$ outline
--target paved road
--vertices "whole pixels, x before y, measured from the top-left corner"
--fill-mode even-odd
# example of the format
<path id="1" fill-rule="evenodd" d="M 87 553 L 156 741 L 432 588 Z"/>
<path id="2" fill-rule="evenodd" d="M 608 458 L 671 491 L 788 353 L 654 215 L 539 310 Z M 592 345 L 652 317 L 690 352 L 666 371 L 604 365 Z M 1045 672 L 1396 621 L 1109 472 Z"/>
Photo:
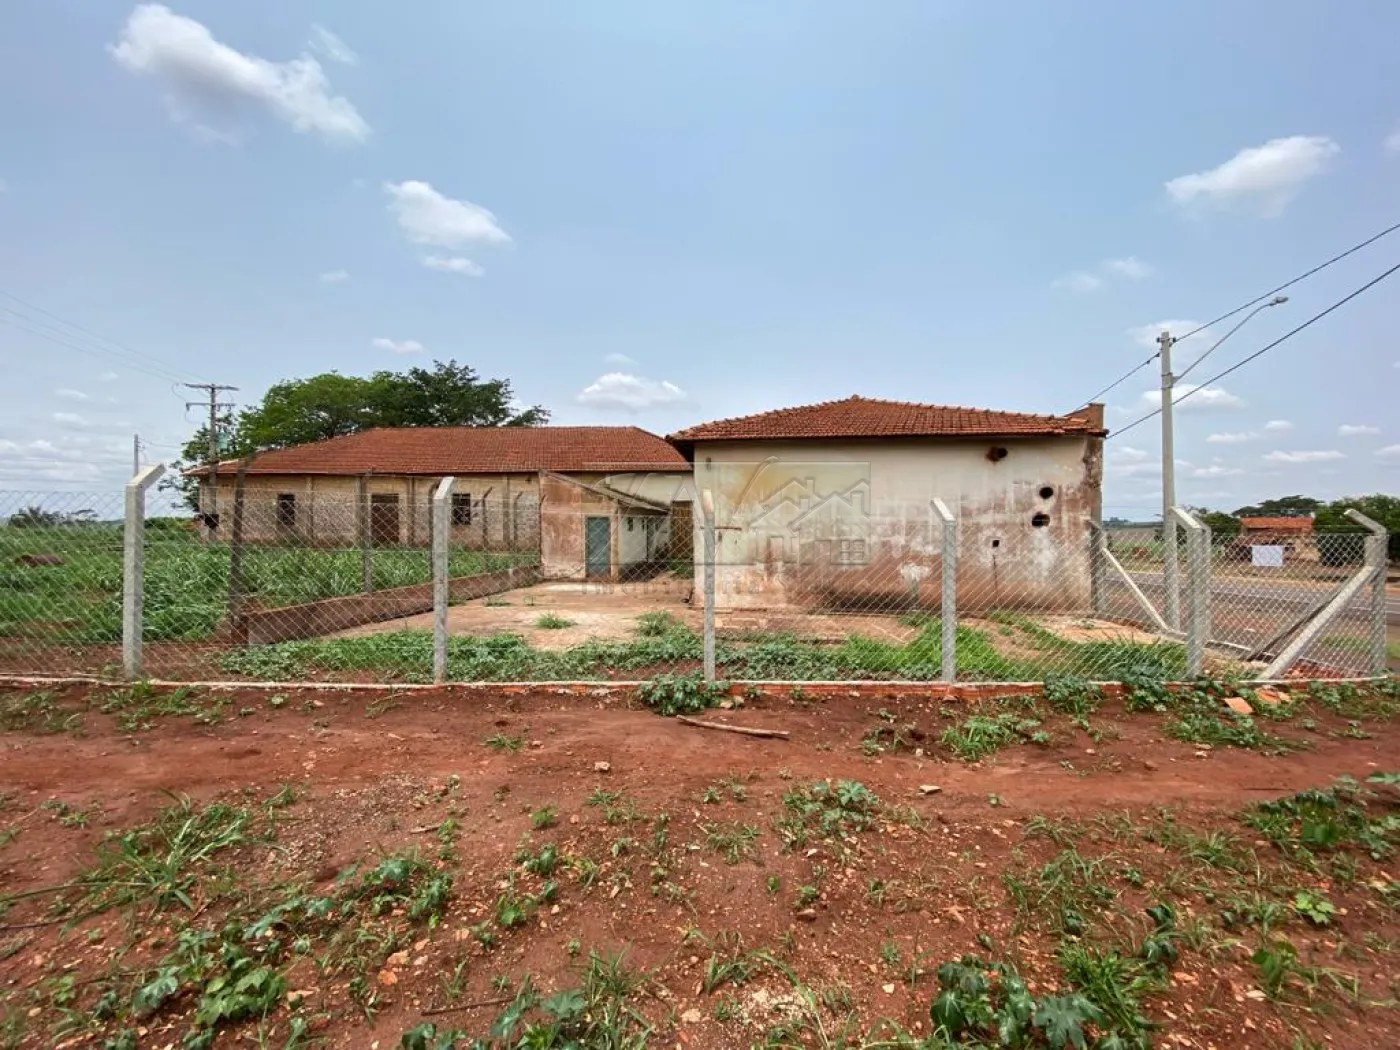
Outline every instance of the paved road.
<path id="1" fill-rule="evenodd" d="M 1213 578 L 1211 582 L 1212 597 L 1221 611 L 1254 612 L 1264 614 L 1275 612 L 1300 613 L 1332 592 L 1332 587 L 1301 581 L 1263 581 Z M 1129 574 L 1159 608 L 1163 590 L 1162 573 L 1134 571 Z M 1387 595 L 1387 624 L 1400 626 L 1400 595 Z M 1369 607 L 1369 589 L 1352 600 L 1348 612 L 1354 615 L 1363 614 Z"/>

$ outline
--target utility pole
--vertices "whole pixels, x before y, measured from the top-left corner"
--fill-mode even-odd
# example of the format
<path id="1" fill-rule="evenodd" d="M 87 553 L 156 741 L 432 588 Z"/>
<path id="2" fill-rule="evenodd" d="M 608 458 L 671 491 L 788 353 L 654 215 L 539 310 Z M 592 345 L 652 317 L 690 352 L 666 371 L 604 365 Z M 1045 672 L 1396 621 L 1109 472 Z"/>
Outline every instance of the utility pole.
<path id="1" fill-rule="evenodd" d="M 1173 396 L 1175 380 L 1172 370 L 1171 351 L 1175 341 L 1168 331 L 1164 330 L 1157 340 L 1160 348 L 1161 407 L 1162 504 L 1164 561 L 1163 577 L 1165 594 L 1164 618 L 1169 627 L 1178 631 L 1181 626 L 1176 519 L 1172 509 L 1175 503 Z"/>
<path id="2" fill-rule="evenodd" d="M 208 446 L 206 464 L 209 469 L 208 483 L 200 487 L 200 507 L 204 522 L 211 535 L 216 526 L 215 519 L 217 512 L 217 484 L 216 469 L 219 458 L 218 437 L 218 413 L 220 409 L 233 409 L 233 402 L 219 402 L 219 394 L 224 391 L 238 391 L 237 387 L 218 384 L 184 383 L 187 388 L 204 391 L 207 395 L 207 401 L 186 402 L 186 410 L 196 407 L 207 407 L 209 413 L 207 434 Z"/>
<path id="3" fill-rule="evenodd" d="M 133 447 L 132 478 L 140 473 L 141 457 L 141 440 L 138 434 L 133 434 Z"/>

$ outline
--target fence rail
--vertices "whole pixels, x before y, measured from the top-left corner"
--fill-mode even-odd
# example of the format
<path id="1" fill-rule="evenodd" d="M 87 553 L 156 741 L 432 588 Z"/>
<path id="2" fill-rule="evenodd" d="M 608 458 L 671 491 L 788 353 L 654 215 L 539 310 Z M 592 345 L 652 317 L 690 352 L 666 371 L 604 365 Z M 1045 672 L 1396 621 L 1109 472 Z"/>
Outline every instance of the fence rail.
<path id="1" fill-rule="evenodd" d="M 117 495 L 0 493 L 0 673 L 142 675 L 184 679 L 475 681 L 638 680 L 665 673 L 750 681 L 1031 681 L 1061 674 L 1100 680 L 1193 677 L 1359 677 L 1386 673 L 1388 636 L 1400 623 L 1400 597 L 1386 591 L 1386 532 L 1357 514 L 1356 530 L 1252 547 L 1217 538 L 1185 510 L 1179 510 L 1179 602 L 1168 602 L 1166 560 L 1160 543 L 1117 544 L 1097 523 L 1044 517 L 1021 523 L 959 517 L 950 500 L 824 523 L 720 521 L 706 492 L 683 513 L 636 502 L 550 504 L 536 498 L 484 501 L 444 478 L 418 507 L 392 505 L 367 489 L 296 506 L 274 495 L 249 495 L 211 517 L 145 513 L 150 471 Z"/>

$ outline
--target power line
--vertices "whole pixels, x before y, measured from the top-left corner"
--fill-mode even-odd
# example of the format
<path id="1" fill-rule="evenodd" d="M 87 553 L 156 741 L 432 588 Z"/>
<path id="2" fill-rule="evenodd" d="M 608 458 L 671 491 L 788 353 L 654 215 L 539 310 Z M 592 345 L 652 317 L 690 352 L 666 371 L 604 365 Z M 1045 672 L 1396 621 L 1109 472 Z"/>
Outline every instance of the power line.
<path id="1" fill-rule="evenodd" d="M 70 338 L 77 338 L 74 331 L 97 341 L 99 348 L 116 356 L 114 352 L 100 344 L 107 344 L 121 353 L 144 360 L 150 364 L 175 376 L 186 378 L 200 378 L 194 374 L 150 354 L 125 345 L 100 333 L 64 318 L 44 308 L 28 302 L 1 288 L 0 295 L 27 309 L 50 318 L 71 331 L 54 330 Z M 34 318 L 6 309 L 10 312 L 34 324 L 44 324 Z"/>
<path id="2" fill-rule="evenodd" d="M 1400 228 L 1400 223 L 1396 223 L 1281 285 L 1218 317 L 1176 339 L 1177 343 L 1215 325 L 1261 302 L 1366 247 Z"/>
<path id="3" fill-rule="evenodd" d="M 1083 401 L 1080 407 L 1086 406 L 1095 402 L 1105 394 L 1116 388 L 1143 368 L 1149 366 L 1158 356 L 1154 354 L 1109 385 Z"/>
<path id="4" fill-rule="evenodd" d="M 141 373 L 161 381 L 171 381 L 172 373 L 160 373 L 120 359 L 115 359 L 110 355 L 53 334 L 61 331 L 48 326 L 42 328 L 30 327 L 41 323 L 0 306 L 3 311 L 29 322 L 29 325 L 19 323 L 6 317 L 0 316 L 0 323 L 6 324 L 49 341 L 132 371 Z"/>
<path id="5" fill-rule="evenodd" d="M 1254 306 L 1379 240 L 1400 228 L 1400 223 L 1396 223 L 1273 289 L 1179 337 L 1174 337 L 1173 341 L 1177 343 L 1236 315 Z M 1158 358 L 1159 353 L 1154 353 L 1151 357 L 1081 403 L 1081 407 L 1092 403 L 1121 384 Z M 1190 367 L 1199 364 L 1199 360 Z"/>
<path id="6" fill-rule="evenodd" d="M 1397 264 L 1318 313 L 1277 339 L 1170 401 L 1172 405 L 1176 405 L 1273 349 L 1400 270 L 1400 263 Z M 1160 414 L 1163 409 L 1159 407 L 1114 432 L 1110 437 L 1116 437 Z"/>

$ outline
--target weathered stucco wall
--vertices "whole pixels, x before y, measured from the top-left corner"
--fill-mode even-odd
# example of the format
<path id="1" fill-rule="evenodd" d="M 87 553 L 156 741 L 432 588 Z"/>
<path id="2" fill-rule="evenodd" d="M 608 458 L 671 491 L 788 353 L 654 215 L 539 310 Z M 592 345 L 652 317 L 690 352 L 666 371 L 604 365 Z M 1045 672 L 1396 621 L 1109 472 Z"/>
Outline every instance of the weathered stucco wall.
<path id="1" fill-rule="evenodd" d="M 382 541 L 414 546 L 428 546 L 431 535 L 431 500 L 439 478 L 381 475 L 352 476 L 251 474 L 245 478 L 244 537 L 250 542 L 297 542 L 320 546 L 356 546 L 363 521 L 367 525 L 375 518 L 374 496 L 397 496 L 397 527 L 394 540 L 385 537 L 383 520 L 375 531 Z M 475 549 L 528 551 L 539 548 L 538 476 L 533 473 L 459 475 L 454 493 L 460 507 L 464 499 L 471 499 L 470 522 L 460 513 L 452 526 L 453 543 Z M 234 478 L 220 476 L 217 491 L 217 508 L 220 518 L 219 538 L 226 541 L 232 533 Z M 289 527 L 286 516 L 278 514 L 278 496 L 295 496 L 294 521 Z M 369 501 L 369 519 L 362 518 L 361 498 Z"/>
<path id="2" fill-rule="evenodd" d="M 1089 594 L 1088 519 L 1099 517 L 1102 439 L 1076 435 L 1041 439 L 883 439 L 867 441 L 705 442 L 695 447 L 695 484 L 713 493 L 717 525 L 717 604 L 723 607 L 797 605 L 854 608 L 935 607 L 940 599 L 941 535 L 934 525 L 929 501 L 941 497 L 960 521 L 958 595 L 963 608 L 1087 609 Z M 697 513 L 696 551 L 703 549 Z"/>

